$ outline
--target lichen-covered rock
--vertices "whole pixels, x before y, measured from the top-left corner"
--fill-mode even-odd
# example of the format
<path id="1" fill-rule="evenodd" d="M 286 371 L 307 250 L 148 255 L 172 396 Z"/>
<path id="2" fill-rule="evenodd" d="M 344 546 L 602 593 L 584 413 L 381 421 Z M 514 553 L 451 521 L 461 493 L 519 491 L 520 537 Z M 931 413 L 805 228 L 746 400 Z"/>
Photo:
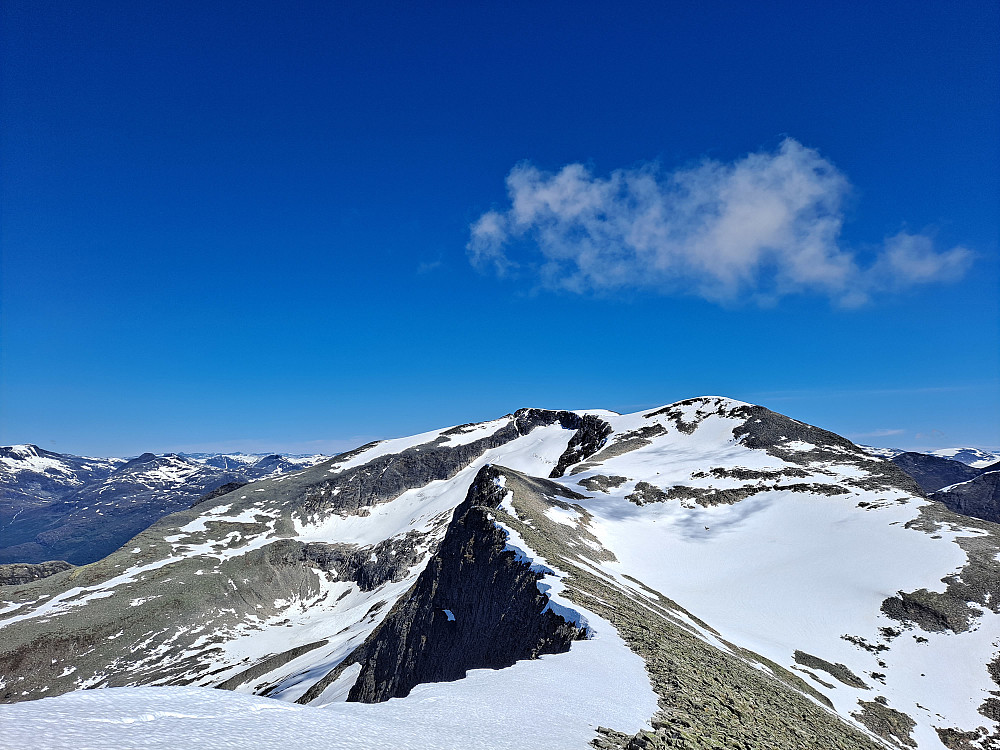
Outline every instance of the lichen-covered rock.
<path id="1" fill-rule="evenodd" d="M 74 566 L 64 561 L 47 561 L 42 563 L 28 564 L 12 564 L 0 565 L 0 586 L 21 585 L 57 574 L 73 568 Z"/>
<path id="2" fill-rule="evenodd" d="M 917 747 L 917 743 L 913 739 L 911 734 L 916 722 L 909 716 L 888 706 L 884 698 L 877 698 L 872 701 L 858 701 L 862 710 L 851 715 L 877 735 L 896 744 L 911 747 Z"/>

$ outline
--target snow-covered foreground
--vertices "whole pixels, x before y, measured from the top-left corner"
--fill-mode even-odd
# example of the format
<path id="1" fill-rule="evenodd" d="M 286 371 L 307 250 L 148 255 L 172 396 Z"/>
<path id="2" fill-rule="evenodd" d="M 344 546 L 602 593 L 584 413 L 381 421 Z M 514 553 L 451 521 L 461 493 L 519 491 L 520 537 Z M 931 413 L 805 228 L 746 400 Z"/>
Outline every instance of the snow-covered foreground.
<path id="1" fill-rule="evenodd" d="M 569 652 L 519 662 L 504 670 L 472 670 L 463 681 L 418 685 L 409 696 L 378 704 L 335 703 L 319 708 L 207 688 L 183 687 L 116 688 L 74 692 L 62 696 L 0 707 L 0 747 L 27 750 L 175 750 L 241 748 L 294 750 L 378 748 L 492 750 L 564 750 L 588 748 L 597 726 L 612 726 L 633 732 L 643 728 L 657 706 L 641 659 L 627 648 L 610 624 L 590 613 L 586 615 L 595 637 L 575 643 Z"/>

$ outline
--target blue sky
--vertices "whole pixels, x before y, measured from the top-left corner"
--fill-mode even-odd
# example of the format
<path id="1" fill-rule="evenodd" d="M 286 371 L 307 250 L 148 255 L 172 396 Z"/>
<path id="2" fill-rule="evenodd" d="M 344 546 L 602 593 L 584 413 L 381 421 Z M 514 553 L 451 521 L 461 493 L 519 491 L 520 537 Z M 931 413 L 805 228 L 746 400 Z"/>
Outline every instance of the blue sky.
<path id="1" fill-rule="evenodd" d="M 639 409 L 701 394 L 720 394 L 761 404 L 870 444 L 906 447 L 1000 446 L 1000 155 L 999 7 L 993 2 L 781 3 L 394 3 L 50 2 L 10 0 L 2 5 L 2 443 L 32 442 L 53 450 L 94 455 L 184 450 L 333 451 L 367 440 L 495 417 L 521 407 Z"/>

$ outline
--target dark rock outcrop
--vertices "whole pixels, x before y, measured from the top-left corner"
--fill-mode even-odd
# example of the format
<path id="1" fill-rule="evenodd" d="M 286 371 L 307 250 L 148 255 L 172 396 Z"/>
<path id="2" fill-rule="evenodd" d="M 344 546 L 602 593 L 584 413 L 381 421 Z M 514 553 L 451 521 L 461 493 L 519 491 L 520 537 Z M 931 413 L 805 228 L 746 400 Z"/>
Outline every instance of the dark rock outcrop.
<path id="1" fill-rule="evenodd" d="M 882 602 L 881 611 L 888 616 L 899 621 L 915 623 L 924 630 L 933 632 L 948 631 L 959 633 L 969 629 L 970 620 L 977 615 L 981 614 L 981 610 L 970 609 L 968 603 L 948 595 L 921 589 L 913 592 L 898 592 L 897 596 L 888 598 Z"/>
<path id="2" fill-rule="evenodd" d="M 731 505 L 764 492 L 781 490 L 830 496 L 848 494 L 848 490 L 839 485 L 831 483 L 800 483 L 784 484 L 776 483 L 772 485 L 757 484 L 731 488 L 705 488 L 682 485 L 675 485 L 665 491 L 649 483 L 640 481 L 636 485 L 634 492 L 624 497 L 639 506 L 653 502 L 682 501 L 692 501 L 704 507 L 723 505 Z"/>
<path id="3" fill-rule="evenodd" d="M 857 701 L 862 710 L 851 715 L 877 735 L 898 746 L 917 747 L 917 744 L 910 735 L 917 724 L 911 717 L 904 713 L 888 707 L 886 699 L 882 697 L 877 697 L 872 701 Z"/>
<path id="4" fill-rule="evenodd" d="M 506 494 L 496 480 L 502 475 L 493 467 L 484 467 L 476 477 L 463 504 L 459 506 L 438 551 L 407 596 L 400 601 L 370 638 L 324 680 L 316 684 L 299 702 L 304 704 L 315 698 L 351 664 L 361 664 L 361 671 L 349 694 L 348 701 L 377 702 L 407 695 L 418 683 L 460 680 L 469 669 L 510 667 L 515 661 L 568 650 L 572 641 L 581 637 L 581 629 L 546 608 L 549 599 L 538 590 L 537 581 L 543 576 L 507 547 L 507 534 L 494 523 L 490 510 L 497 508 Z"/>
<path id="5" fill-rule="evenodd" d="M 550 474 L 550 478 L 561 478 L 569 467 L 586 459 L 598 452 L 605 444 L 613 429 L 610 424 L 593 415 L 585 415 L 565 450 Z"/>
<path id="6" fill-rule="evenodd" d="M 617 488 L 629 480 L 627 477 L 614 475 L 610 476 L 598 474 L 581 480 L 578 485 L 594 492 L 598 491 L 607 493 L 611 489 Z"/>
<path id="7" fill-rule="evenodd" d="M 746 406 L 735 409 L 731 416 L 743 418 L 745 423 L 733 429 L 733 435 L 748 448 L 768 450 L 779 449 L 787 442 L 797 442 L 812 445 L 815 449 L 867 456 L 863 450 L 847 439 L 837 434 L 799 421 L 760 406 Z"/>
<path id="8" fill-rule="evenodd" d="M 389 581 L 398 581 L 405 577 L 409 569 L 420 561 L 421 554 L 418 542 L 427 535 L 416 532 L 411 532 L 400 538 L 390 538 L 370 547 L 359 548 L 355 545 L 311 542 L 301 546 L 298 560 L 321 570 L 335 573 L 338 579 L 355 581 L 362 591 L 373 591 Z"/>
<path id="9" fill-rule="evenodd" d="M 989 471 L 948 489 L 930 493 L 932 498 L 941 502 L 952 511 L 988 521 L 1000 522 L 1000 471 Z"/>
<path id="10" fill-rule="evenodd" d="M 670 498 L 662 489 L 643 481 L 637 483 L 633 492 L 625 496 L 625 499 L 640 506 L 648 503 L 657 502 L 664 502 Z"/>
<path id="11" fill-rule="evenodd" d="M 824 671 L 845 685 L 861 689 L 869 689 L 865 683 L 847 667 L 840 663 L 832 663 L 808 653 L 796 650 L 793 656 L 796 663 L 803 666 Z"/>

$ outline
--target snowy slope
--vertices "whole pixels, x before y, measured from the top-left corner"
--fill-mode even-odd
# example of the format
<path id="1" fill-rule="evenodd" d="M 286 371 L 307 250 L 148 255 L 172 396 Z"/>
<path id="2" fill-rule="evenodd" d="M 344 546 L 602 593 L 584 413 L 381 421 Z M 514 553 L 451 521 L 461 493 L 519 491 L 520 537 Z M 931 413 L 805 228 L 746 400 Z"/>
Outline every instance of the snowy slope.
<path id="1" fill-rule="evenodd" d="M 931 501 L 896 467 L 837 436 L 748 404 L 710 396 L 642 413 L 520 411 L 498 420 L 375 443 L 307 469 L 265 479 L 163 519 L 104 561 L 0 594 L 0 695 L 12 702 L 84 688 L 147 685 L 212 686 L 320 707 L 279 714 L 303 739 L 335 725 L 340 746 L 474 747 L 489 744 L 491 720 L 473 707 L 517 703 L 493 747 L 585 747 L 600 723 L 626 735 L 602 734 L 608 747 L 620 746 L 647 721 L 668 747 L 699 747 L 697 737 L 724 731 L 753 747 L 800 747 L 810 731 L 812 747 L 951 747 L 958 737 L 971 748 L 985 748 L 998 737 L 990 669 L 1000 644 L 1000 541 L 996 525 L 958 516 Z M 72 736 L 124 747 L 137 736 L 153 745 L 168 720 L 176 723 L 163 747 L 180 747 L 209 715 L 230 723 L 236 747 L 271 703 L 247 695 L 201 698 L 192 687 L 165 693 L 137 688 L 101 693 L 101 711 L 119 717 L 95 727 L 84 719 L 89 693 L 0 707 L 0 720 L 38 730 L 48 712 L 63 712 L 74 729 L 48 735 L 49 747 L 70 746 Z M 592 637 L 561 652 L 487 672 L 465 664 L 441 639 L 474 648 L 484 612 L 496 607 L 487 586 L 463 590 L 461 580 L 536 577 L 538 608 L 510 611 L 527 633 L 548 612 Z M 461 681 L 425 684 L 373 706 L 342 702 L 371 688 L 386 695 L 374 656 L 399 653 L 403 661 L 391 671 L 436 674 L 420 654 L 444 654 Z M 520 731 L 564 713 L 566 722 L 529 740 Z M 566 699 L 565 683 L 577 684 L 578 710 L 543 708 Z M 611 690 L 608 675 L 619 671 L 623 683 Z M 451 700 L 471 707 L 456 717 Z M 642 657 L 648 678 L 631 669 Z"/>
<path id="2" fill-rule="evenodd" d="M 882 485 L 866 490 L 864 480 L 871 475 L 853 456 L 792 462 L 736 444 L 730 435 L 736 421 L 721 416 L 722 409 L 701 420 L 691 436 L 670 433 L 635 451 L 600 462 L 578 475 L 581 482 L 598 475 L 619 475 L 630 480 L 582 505 L 596 516 L 595 534 L 619 559 L 609 570 L 626 572 L 673 599 L 720 631 L 725 638 L 787 667 L 796 669 L 796 650 L 848 668 L 869 687 L 854 688 L 820 673 L 811 680 L 845 716 L 857 709 L 857 701 L 884 695 L 889 705 L 917 721 L 913 736 L 920 746 L 938 747 L 934 726 L 975 728 L 985 722 L 978 709 L 996 687 L 984 665 L 994 657 L 1000 632 L 1000 620 L 994 612 L 983 613 L 970 633 L 930 632 L 910 627 L 897 635 L 885 636 L 902 625 L 881 611 L 882 602 L 897 591 L 943 591 L 943 575 L 961 572 L 969 556 L 955 541 L 988 536 L 973 527 L 935 527 L 933 535 L 914 525 L 926 503 L 905 490 Z M 734 504 L 702 505 L 687 499 L 638 507 L 623 501 L 639 479 L 655 472 L 657 487 L 719 488 L 745 486 L 742 480 L 703 475 L 706 462 L 718 474 L 749 469 L 764 473 L 800 468 L 808 473 L 794 482 L 843 488 L 843 494 L 769 488 Z M 618 431 L 638 426 L 635 414 L 610 421 Z M 810 444 L 792 443 L 789 450 L 808 454 Z M 762 488 L 782 483 L 765 478 L 757 480 Z"/>
<path id="3" fill-rule="evenodd" d="M 409 697 L 378 704 L 338 702 L 319 708 L 201 688 L 182 687 L 124 688 L 70 693 L 62 697 L 0 707 L 3 741 L 23 750 L 78 750 L 82 747 L 146 750 L 150 748 L 292 750 L 379 748 L 473 750 L 586 750 L 597 726 L 619 726 L 637 732 L 657 706 L 641 662 L 608 627 L 607 635 L 577 644 L 571 652 L 520 662 L 505 671 L 477 670 L 461 681 L 420 685 Z"/>

